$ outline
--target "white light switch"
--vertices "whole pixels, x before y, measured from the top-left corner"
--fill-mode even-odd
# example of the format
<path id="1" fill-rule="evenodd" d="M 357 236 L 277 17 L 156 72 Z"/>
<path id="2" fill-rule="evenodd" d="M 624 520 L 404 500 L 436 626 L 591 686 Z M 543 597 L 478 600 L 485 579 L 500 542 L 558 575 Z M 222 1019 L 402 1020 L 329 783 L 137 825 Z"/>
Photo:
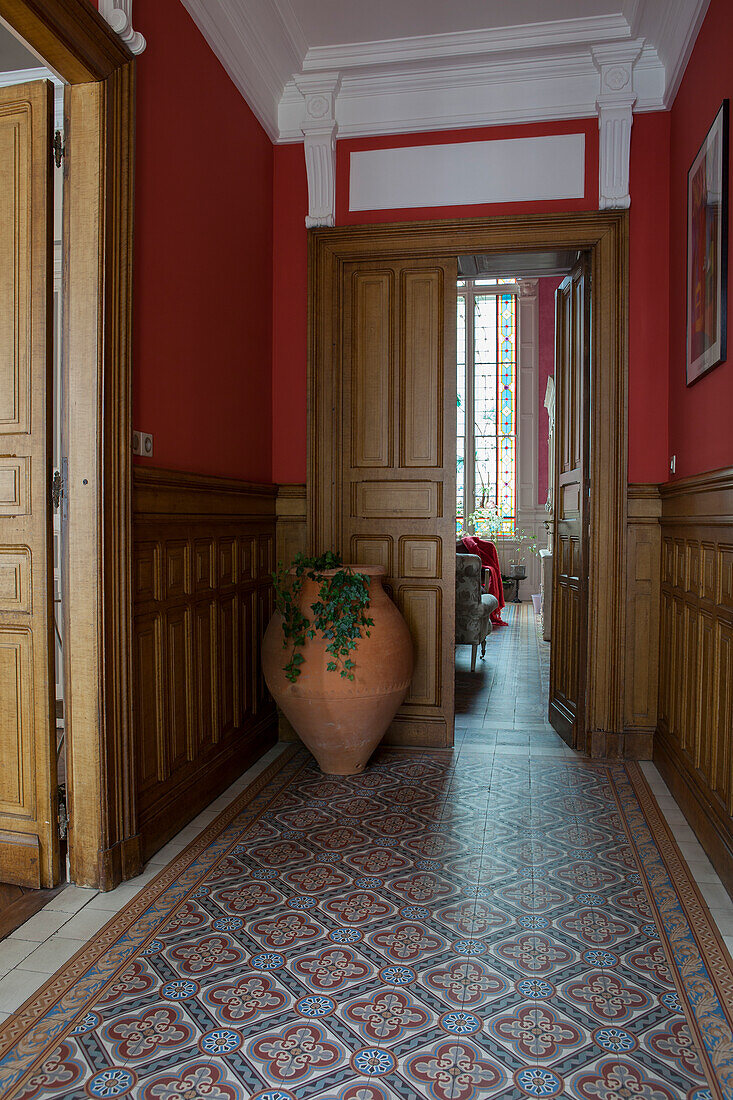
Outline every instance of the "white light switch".
<path id="1" fill-rule="evenodd" d="M 153 454 L 153 434 L 136 431 L 133 431 L 132 440 L 132 450 L 134 455 L 151 458 Z"/>

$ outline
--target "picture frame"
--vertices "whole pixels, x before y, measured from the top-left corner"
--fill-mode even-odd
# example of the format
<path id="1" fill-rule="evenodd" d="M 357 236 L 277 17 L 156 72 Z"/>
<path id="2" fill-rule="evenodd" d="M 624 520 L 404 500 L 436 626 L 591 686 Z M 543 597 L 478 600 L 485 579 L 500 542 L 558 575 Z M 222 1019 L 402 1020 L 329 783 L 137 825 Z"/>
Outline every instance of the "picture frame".
<path id="1" fill-rule="evenodd" d="M 725 98 L 688 172 L 687 189 L 687 319 L 686 342 L 686 384 L 691 385 L 727 358 L 727 302 L 729 101 Z"/>

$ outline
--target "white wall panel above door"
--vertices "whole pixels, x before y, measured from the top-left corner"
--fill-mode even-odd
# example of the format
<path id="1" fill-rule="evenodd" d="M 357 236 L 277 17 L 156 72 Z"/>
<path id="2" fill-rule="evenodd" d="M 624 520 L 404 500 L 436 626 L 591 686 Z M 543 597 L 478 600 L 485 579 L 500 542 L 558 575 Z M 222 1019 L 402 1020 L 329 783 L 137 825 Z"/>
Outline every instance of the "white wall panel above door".
<path id="1" fill-rule="evenodd" d="M 469 205 L 477 204 L 583 198 L 585 191 L 585 134 L 577 134 L 420 146 L 362 151 L 350 154 L 350 211 Z"/>

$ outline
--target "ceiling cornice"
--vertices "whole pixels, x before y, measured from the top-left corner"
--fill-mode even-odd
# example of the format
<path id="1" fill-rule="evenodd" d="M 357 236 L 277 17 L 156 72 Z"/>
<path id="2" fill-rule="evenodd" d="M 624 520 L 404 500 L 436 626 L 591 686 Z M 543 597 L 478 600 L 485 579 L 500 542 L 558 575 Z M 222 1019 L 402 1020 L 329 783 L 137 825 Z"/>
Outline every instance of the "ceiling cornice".
<path id="1" fill-rule="evenodd" d="M 478 126 L 556 120 L 595 116 L 599 87 L 599 75 L 589 47 L 548 55 L 521 55 L 488 61 L 476 60 L 437 67 L 343 72 L 341 88 L 336 105 L 339 138 L 469 128 Z M 647 45 L 634 69 L 634 87 L 637 111 L 661 110 L 664 105 L 664 74 L 655 51 Z M 294 82 L 287 83 L 279 110 L 280 142 L 302 141 L 303 99 Z"/>
<path id="2" fill-rule="evenodd" d="M 671 106 L 710 0 L 620 0 L 618 14 L 461 32 L 308 48 L 306 38 L 289 0 L 181 0 L 273 141 L 302 141 L 305 103 L 295 78 L 338 72 L 342 82 L 335 106 L 339 137 L 377 135 L 595 116 L 599 74 L 593 62 L 591 48 L 643 39 L 646 43 L 634 70 L 635 111 L 659 110 Z"/>
<path id="3" fill-rule="evenodd" d="M 421 62 L 441 63 L 446 61 L 518 51 L 543 50 L 631 37 L 630 25 L 622 15 L 579 18 L 436 35 L 426 35 L 367 42 L 308 48 L 303 63 L 304 72 L 322 68 L 343 70 L 357 67 L 380 66 Z"/>
<path id="4" fill-rule="evenodd" d="M 208 0 L 181 0 L 231 78 L 272 140 L 278 141 L 278 105 L 284 86 L 293 74 L 301 69 L 306 45 L 302 30 L 290 7 L 289 0 L 247 0 L 246 5 L 233 0 L 218 0 L 214 5 Z"/>
<path id="5" fill-rule="evenodd" d="M 658 37 L 658 52 L 666 70 L 665 106 L 670 107 L 677 93 L 701 26 L 709 6 L 710 0 L 667 0 L 662 8 L 663 20 Z"/>

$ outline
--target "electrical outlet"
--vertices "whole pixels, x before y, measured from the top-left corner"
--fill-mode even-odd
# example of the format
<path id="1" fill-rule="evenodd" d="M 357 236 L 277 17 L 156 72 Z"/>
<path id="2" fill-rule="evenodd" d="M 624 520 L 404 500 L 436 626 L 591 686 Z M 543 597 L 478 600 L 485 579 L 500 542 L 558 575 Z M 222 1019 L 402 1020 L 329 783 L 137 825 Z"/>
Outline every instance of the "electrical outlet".
<path id="1" fill-rule="evenodd" d="M 132 451 L 134 455 L 150 458 L 153 456 L 153 434 L 143 432 L 133 431 L 132 436 Z"/>
<path id="2" fill-rule="evenodd" d="M 672 455 L 670 461 L 670 471 L 673 475 L 676 471 L 676 455 Z"/>

